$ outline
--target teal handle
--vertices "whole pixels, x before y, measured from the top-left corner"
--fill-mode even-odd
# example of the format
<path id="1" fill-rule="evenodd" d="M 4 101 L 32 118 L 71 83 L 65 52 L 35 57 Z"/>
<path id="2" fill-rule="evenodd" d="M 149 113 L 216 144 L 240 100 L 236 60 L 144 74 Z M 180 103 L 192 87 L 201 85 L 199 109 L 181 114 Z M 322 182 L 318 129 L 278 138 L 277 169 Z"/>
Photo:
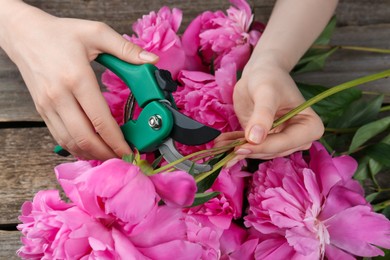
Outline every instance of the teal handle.
<path id="1" fill-rule="evenodd" d="M 97 62 L 101 64 L 121 78 L 126 84 L 130 89 L 136 100 L 139 106 L 143 108 L 147 104 L 152 101 L 165 99 L 164 93 L 160 88 L 156 80 L 155 76 L 155 72 L 158 68 L 151 64 L 134 65 L 121 60 L 116 57 L 109 54 L 104 53 L 99 55 L 96 59 Z"/>

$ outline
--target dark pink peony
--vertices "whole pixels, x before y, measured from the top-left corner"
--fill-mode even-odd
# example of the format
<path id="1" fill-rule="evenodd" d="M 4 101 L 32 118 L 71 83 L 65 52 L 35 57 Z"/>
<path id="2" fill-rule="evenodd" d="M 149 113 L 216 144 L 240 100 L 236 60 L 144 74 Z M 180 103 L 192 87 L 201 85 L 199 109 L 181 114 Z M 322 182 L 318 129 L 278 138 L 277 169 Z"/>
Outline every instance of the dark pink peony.
<path id="1" fill-rule="evenodd" d="M 223 230 L 228 229 L 233 219 L 237 219 L 242 217 L 242 213 L 245 183 L 247 178 L 251 174 L 241 169 L 245 165 L 244 160 L 227 169 L 222 169 L 214 183 L 208 191 L 220 192 L 220 194 L 199 206 L 190 208 L 187 212 L 192 215 L 201 215 L 207 217 L 211 223 L 213 223 L 218 228 Z"/>
<path id="2" fill-rule="evenodd" d="M 321 144 L 315 142 L 310 150 L 310 161 L 308 165 L 303 159 L 301 153 L 296 153 L 287 158 L 277 158 L 260 165 L 258 170 L 254 175 L 248 198 L 249 204 L 249 211 L 245 219 L 246 226 L 253 229 L 253 234 L 261 239 L 254 256 L 259 259 L 321 259 L 325 256 L 329 259 L 354 259 L 353 255 L 368 257 L 384 254 L 378 247 L 390 248 L 390 221 L 383 215 L 373 212 L 370 205 L 363 197 L 363 191 L 359 183 L 351 178 L 357 167 L 356 161 L 348 156 L 343 156 L 332 158 Z"/>
<path id="3" fill-rule="evenodd" d="M 178 79 L 182 85 L 174 94 L 174 96 L 178 109 L 184 114 L 204 124 L 224 132 L 234 131 L 241 129 L 238 119 L 235 115 L 232 100 L 233 89 L 236 82 L 236 68 L 233 63 L 216 71 L 215 76 L 207 73 L 195 71 L 183 71 L 179 74 Z M 212 148 L 212 142 L 198 147 L 180 146 L 180 150 L 184 153 L 190 153 L 202 149 Z"/>
<path id="4" fill-rule="evenodd" d="M 251 29 L 253 17 L 250 7 L 245 0 L 231 0 L 232 5 L 226 12 L 226 16 L 222 11 L 212 12 L 206 11 L 193 20 L 184 33 L 182 39 L 183 45 L 187 56 L 187 60 L 192 60 L 191 64 L 197 64 L 198 56 L 199 52 L 202 64 L 211 65 L 215 70 L 232 62 L 236 64 L 238 70 L 242 70 L 250 56 L 252 49 L 256 44 L 261 35 L 264 26 L 255 26 L 255 29 Z M 188 69 L 202 70 L 201 66 Z"/>
<path id="5" fill-rule="evenodd" d="M 131 36 L 125 35 L 125 38 L 148 51 L 158 55 L 160 59 L 156 65 L 158 68 L 169 70 L 175 79 L 177 74 L 183 67 L 185 63 L 185 56 L 180 37 L 176 34 L 179 28 L 182 20 L 182 11 L 176 8 L 171 9 L 167 7 L 162 7 L 157 13 L 153 11 L 139 19 L 133 25 L 133 31 L 136 33 Z"/>

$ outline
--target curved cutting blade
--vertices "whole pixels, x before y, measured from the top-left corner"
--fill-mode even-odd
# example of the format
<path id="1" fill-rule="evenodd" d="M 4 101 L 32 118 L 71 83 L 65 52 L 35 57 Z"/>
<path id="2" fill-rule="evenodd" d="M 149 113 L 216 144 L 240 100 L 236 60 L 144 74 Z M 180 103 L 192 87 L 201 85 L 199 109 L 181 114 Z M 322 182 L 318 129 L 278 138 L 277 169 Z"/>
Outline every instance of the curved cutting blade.
<path id="1" fill-rule="evenodd" d="M 178 152 L 172 139 L 173 138 L 168 138 L 166 141 L 159 146 L 159 150 L 161 154 L 166 160 L 169 163 L 173 162 L 179 159 L 183 158 L 183 156 Z M 212 169 L 212 166 L 207 164 L 199 164 L 194 162 L 190 160 L 186 160 L 173 166 L 177 169 L 181 170 L 195 174 L 197 174 L 208 171 Z"/>
<path id="2" fill-rule="evenodd" d="M 165 106 L 172 112 L 174 122 L 173 129 L 171 135 L 170 135 L 174 140 L 186 145 L 198 145 L 206 143 L 216 138 L 220 133 L 220 131 L 202 124 L 186 116 L 168 105 Z"/>

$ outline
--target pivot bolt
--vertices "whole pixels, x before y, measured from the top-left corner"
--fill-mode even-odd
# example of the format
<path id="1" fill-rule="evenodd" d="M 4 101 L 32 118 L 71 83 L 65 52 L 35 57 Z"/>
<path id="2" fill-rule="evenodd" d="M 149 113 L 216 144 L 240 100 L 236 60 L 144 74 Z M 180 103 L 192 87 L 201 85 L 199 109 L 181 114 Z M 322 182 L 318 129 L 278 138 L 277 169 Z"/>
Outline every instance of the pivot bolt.
<path id="1" fill-rule="evenodd" d="M 155 130 L 159 130 L 161 127 L 162 123 L 162 119 L 160 115 L 154 115 L 149 118 L 148 123 L 151 128 Z"/>

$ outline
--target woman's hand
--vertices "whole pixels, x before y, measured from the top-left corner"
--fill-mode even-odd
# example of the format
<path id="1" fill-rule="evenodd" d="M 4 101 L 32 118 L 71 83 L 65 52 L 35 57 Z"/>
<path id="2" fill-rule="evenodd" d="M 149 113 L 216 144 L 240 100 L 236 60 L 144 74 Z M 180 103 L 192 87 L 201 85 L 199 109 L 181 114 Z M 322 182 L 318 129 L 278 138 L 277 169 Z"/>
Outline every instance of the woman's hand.
<path id="1" fill-rule="evenodd" d="M 276 157 L 288 155 L 298 150 L 308 149 L 313 141 L 318 139 L 322 136 L 324 129 L 322 121 L 316 113 L 310 108 L 303 111 L 296 116 L 275 128 L 272 128 L 273 122 L 278 118 L 285 114 L 305 101 L 288 72 L 277 66 L 268 63 L 261 66 L 257 66 L 253 68 L 249 66 L 246 67 L 242 76 L 235 86 L 233 98 L 235 111 L 239 119 L 241 126 L 246 130 L 222 134 L 216 141 L 216 145 L 219 146 L 226 144 L 238 139 L 244 139 L 248 142 L 240 146 L 235 149 L 236 157 L 230 163 L 230 165 L 244 158 L 249 158 L 268 159 Z"/>
<path id="2" fill-rule="evenodd" d="M 90 64 L 100 53 L 109 53 L 128 62 L 136 64 L 149 62 L 153 63 L 157 61 L 158 57 L 129 42 L 104 23 L 75 19 L 57 18 L 33 7 L 27 5 L 20 1 L 8 1 L 8 13 L 4 12 L 3 16 L 9 14 L 9 20 L 0 19 L 0 44 L 19 69 L 33 99 L 37 110 L 42 117 L 54 138 L 61 146 L 75 156 L 85 159 L 98 159 L 103 160 L 124 155 L 131 151 L 122 134 L 118 125 L 112 116 L 108 106 L 101 92 L 95 75 Z"/>

